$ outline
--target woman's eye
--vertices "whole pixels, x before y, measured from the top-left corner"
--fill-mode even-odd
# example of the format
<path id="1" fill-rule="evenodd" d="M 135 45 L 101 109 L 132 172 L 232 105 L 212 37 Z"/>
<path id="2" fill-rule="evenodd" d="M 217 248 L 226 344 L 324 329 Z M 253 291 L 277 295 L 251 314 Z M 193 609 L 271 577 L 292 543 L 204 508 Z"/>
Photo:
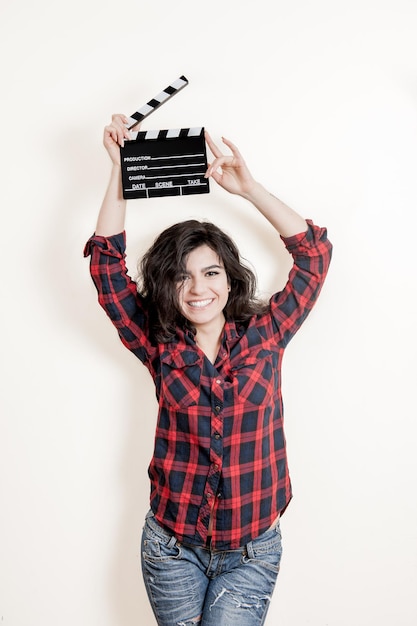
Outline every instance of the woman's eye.
<path id="1" fill-rule="evenodd" d="M 216 276 L 220 273 L 216 271 L 210 271 L 206 273 L 206 276 L 213 277 L 211 276 Z"/>

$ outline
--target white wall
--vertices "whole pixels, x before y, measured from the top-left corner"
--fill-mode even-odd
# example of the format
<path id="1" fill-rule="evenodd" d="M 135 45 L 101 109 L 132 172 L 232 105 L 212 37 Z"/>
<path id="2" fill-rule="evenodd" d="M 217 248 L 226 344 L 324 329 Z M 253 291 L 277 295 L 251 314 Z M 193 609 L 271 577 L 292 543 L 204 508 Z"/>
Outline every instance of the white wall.
<path id="1" fill-rule="evenodd" d="M 285 545 L 281 574 L 266 624 L 285 626 L 414 626 L 417 622 L 416 577 L 416 322 L 417 80 L 417 6 L 414 0 L 335 0 L 171 2 L 23 0 L 3 3 L 0 40 L 2 71 L 1 121 L 2 165 L 1 207 L 2 215 L 1 344 L 2 364 L 0 455 L 0 624 L 7 626 L 130 626 L 154 624 L 139 571 L 139 539 L 148 497 L 147 467 L 151 453 L 156 410 L 151 381 L 145 369 L 124 349 L 98 305 L 81 248 L 92 231 L 110 168 L 101 141 L 102 129 L 113 111 L 130 113 L 183 73 L 191 84 L 144 123 L 145 129 L 205 125 L 217 141 L 224 134 L 237 143 L 256 176 L 275 194 L 328 229 L 335 247 L 333 264 L 318 306 L 288 349 L 284 375 L 287 436 L 295 497 L 282 522 Z M 275 235 L 250 206 L 213 186 L 209 196 L 131 202 L 128 209 L 129 263 L 133 273 L 136 259 L 163 227 L 190 216 L 206 216 L 230 232 L 258 272 L 263 293 L 281 286 L 288 268 L 286 256 Z"/>

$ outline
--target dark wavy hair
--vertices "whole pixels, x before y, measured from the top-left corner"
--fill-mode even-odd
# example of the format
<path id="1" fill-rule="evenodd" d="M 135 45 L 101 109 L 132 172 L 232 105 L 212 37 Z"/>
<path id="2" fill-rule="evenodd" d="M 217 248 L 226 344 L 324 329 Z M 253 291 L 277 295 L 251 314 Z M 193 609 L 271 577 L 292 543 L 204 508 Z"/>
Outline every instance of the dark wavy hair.
<path id="1" fill-rule="evenodd" d="M 195 334 L 195 330 L 180 312 L 178 293 L 178 285 L 186 270 L 187 257 L 191 251 L 205 244 L 215 252 L 223 263 L 231 289 L 224 313 L 226 319 L 232 319 L 236 322 L 244 324 L 251 317 L 264 311 L 267 305 L 256 298 L 257 281 L 254 272 L 242 263 L 237 246 L 229 236 L 211 222 L 194 220 L 188 220 L 170 226 L 160 234 L 138 264 L 139 275 L 138 290 L 141 294 L 149 311 L 150 331 L 157 342 L 168 342 L 172 340 L 178 326 Z"/>

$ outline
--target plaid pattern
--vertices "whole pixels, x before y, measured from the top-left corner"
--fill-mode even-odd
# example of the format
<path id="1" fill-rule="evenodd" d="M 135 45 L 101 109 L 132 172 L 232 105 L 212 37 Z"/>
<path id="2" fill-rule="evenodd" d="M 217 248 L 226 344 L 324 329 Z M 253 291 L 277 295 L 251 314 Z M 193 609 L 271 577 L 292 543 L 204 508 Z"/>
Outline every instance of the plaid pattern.
<path id="1" fill-rule="evenodd" d="M 328 240 L 326 229 L 317 227 L 309 220 L 307 232 L 283 240 L 294 261 L 287 284 L 282 291 L 272 296 L 268 313 L 252 318 L 246 327 L 238 326 L 231 320 L 226 321 L 220 353 L 214 365 L 203 355 L 190 334 L 179 329 L 173 343 L 157 344 L 151 340 L 147 331 L 147 314 L 135 283 L 128 277 L 125 265 L 125 233 L 109 237 L 94 236 L 87 242 L 84 255 L 91 255 L 91 275 L 98 291 L 99 301 L 116 328 L 123 343 L 145 364 L 154 380 L 159 406 L 154 453 L 149 468 L 151 487 L 151 507 L 158 521 L 180 540 L 197 546 L 206 542 L 210 514 L 214 512 L 212 544 L 217 549 L 236 549 L 263 533 L 287 506 L 292 496 L 285 444 L 281 390 L 281 366 L 284 349 L 312 308 L 319 294 L 330 262 L 332 246 Z"/>

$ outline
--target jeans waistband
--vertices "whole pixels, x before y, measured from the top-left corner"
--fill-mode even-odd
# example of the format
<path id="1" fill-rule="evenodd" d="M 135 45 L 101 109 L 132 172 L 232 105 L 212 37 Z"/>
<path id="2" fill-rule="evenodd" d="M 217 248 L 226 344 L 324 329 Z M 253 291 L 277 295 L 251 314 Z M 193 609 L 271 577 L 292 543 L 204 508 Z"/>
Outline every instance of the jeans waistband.
<path id="1" fill-rule="evenodd" d="M 149 525 L 154 533 L 169 547 L 175 546 L 177 542 L 189 548 L 200 548 L 208 550 L 212 550 L 211 543 L 211 537 L 207 537 L 206 544 L 193 544 L 183 540 L 179 541 L 173 534 L 162 526 L 160 524 L 156 518 L 152 510 L 149 510 L 145 517 L 145 520 Z M 252 553 L 252 540 L 250 542 L 238 548 L 234 549 L 218 550 L 220 552 L 245 552 Z M 278 528 L 280 520 L 280 516 L 278 516 L 273 523 L 260 537 L 274 530 L 278 532 Z"/>

